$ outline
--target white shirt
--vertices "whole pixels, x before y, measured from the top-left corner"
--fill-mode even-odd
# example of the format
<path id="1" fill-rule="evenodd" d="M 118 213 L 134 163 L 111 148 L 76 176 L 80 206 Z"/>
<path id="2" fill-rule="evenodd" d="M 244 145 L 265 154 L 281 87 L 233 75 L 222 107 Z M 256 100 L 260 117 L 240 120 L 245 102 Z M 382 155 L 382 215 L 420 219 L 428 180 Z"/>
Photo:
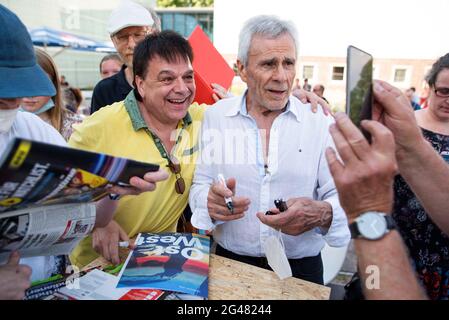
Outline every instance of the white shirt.
<path id="1" fill-rule="evenodd" d="M 309 105 L 305 105 L 294 97 L 290 98 L 286 111 L 277 117 L 273 123 L 270 134 L 267 169 L 264 168 L 263 149 L 259 132 L 255 120 L 247 113 L 245 95 L 219 101 L 206 111 L 202 126 L 201 139 L 201 150 L 190 194 L 190 204 L 193 213 L 192 225 L 200 229 L 209 230 L 214 229 L 214 239 L 224 248 L 238 254 L 258 257 L 265 256 L 262 245 L 267 237 L 277 233 L 275 229 L 261 223 L 255 213 L 264 212 L 274 207 L 274 200 L 280 198 L 287 200 L 294 197 L 305 197 L 330 203 L 333 210 L 332 225 L 324 235 L 320 227 L 297 236 L 282 234 L 286 253 L 288 258 L 296 259 L 318 255 L 326 242 L 331 246 L 337 247 L 344 246 L 350 241 L 350 235 L 346 216 L 339 203 L 336 189 L 325 158 L 325 149 L 333 144 L 328 128 L 332 120 L 321 113 L 312 113 Z M 207 209 L 207 197 L 209 189 L 220 172 L 227 178 L 236 177 L 236 196 L 247 197 L 252 201 L 243 219 L 226 222 L 212 222 Z"/>
<path id="2" fill-rule="evenodd" d="M 5 133 L 0 133 L 0 159 L 9 142 L 15 137 L 19 137 L 63 146 L 66 146 L 66 142 L 56 129 L 46 123 L 37 116 L 31 113 L 19 111 L 10 130 Z M 54 267 L 54 256 L 36 256 L 38 257 L 22 258 L 19 263 L 30 266 L 32 269 L 31 281 L 49 278 Z"/>
<path id="3" fill-rule="evenodd" d="M 12 126 L 8 132 L 4 133 L 0 133 L 0 155 L 2 154 L 9 141 L 15 137 L 19 137 L 58 145 L 66 146 L 66 142 L 56 129 L 42 120 L 37 116 L 31 113 L 19 111 L 17 114 Z"/>

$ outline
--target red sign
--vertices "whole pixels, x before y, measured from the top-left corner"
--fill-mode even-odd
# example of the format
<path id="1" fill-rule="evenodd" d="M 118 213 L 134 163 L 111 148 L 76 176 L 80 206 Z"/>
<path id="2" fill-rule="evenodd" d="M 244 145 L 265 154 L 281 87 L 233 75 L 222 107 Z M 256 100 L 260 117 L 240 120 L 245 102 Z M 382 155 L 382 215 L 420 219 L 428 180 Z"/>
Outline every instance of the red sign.
<path id="1" fill-rule="evenodd" d="M 197 26 L 190 36 L 188 40 L 193 49 L 194 56 L 193 67 L 195 72 L 196 92 L 195 101 L 201 104 L 203 103 L 211 105 L 215 102 L 212 97 L 213 91 L 210 83 L 216 83 L 227 89 L 231 86 L 234 75 L 234 71 L 229 66 L 225 60 L 216 49 L 207 36 L 199 26 Z"/>

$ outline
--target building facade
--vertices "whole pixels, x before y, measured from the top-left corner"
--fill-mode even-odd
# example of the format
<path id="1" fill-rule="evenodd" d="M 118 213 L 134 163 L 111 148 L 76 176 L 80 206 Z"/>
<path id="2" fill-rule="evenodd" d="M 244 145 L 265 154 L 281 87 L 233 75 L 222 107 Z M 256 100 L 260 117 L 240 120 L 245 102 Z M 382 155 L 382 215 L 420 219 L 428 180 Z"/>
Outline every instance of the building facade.
<path id="1" fill-rule="evenodd" d="M 54 29 L 68 32 L 87 37 L 100 42 L 108 42 L 112 45 L 109 35 L 106 29 L 109 16 L 113 9 L 118 6 L 120 0 L 41 0 L 37 1 L 33 0 L 0 0 L 0 3 L 16 13 L 28 28 L 31 29 L 45 26 Z M 67 80 L 71 85 L 84 89 L 92 89 L 100 79 L 99 68 L 99 63 L 104 54 L 102 53 L 67 50 L 60 52 L 61 48 L 47 48 L 46 50 L 53 56 L 58 68 L 60 74 L 65 76 Z M 157 0 L 134 0 L 146 7 L 155 7 Z"/>

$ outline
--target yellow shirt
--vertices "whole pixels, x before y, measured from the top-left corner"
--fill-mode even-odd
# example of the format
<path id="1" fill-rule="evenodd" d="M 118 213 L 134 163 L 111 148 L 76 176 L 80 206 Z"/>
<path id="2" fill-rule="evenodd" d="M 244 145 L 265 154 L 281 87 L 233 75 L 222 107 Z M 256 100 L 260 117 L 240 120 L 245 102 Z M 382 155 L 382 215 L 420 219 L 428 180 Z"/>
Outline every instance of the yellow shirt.
<path id="1" fill-rule="evenodd" d="M 168 172 L 170 176 L 166 181 L 158 183 L 155 191 L 144 193 L 138 196 L 126 196 L 120 199 L 114 219 L 125 231 L 129 237 L 134 237 L 140 232 L 151 232 L 155 233 L 176 231 L 177 222 L 187 205 L 189 192 L 192 183 L 198 151 L 198 138 L 205 107 L 196 103 L 190 106 L 188 114 L 180 123 L 178 127 L 178 136 L 181 131 L 181 138 L 172 151 L 172 155 L 181 162 L 181 174 L 185 181 L 186 191 L 181 195 L 177 194 L 174 187 L 176 179 L 167 166 L 168 162 L 161 155 L 153 139 L 146 129 L 148 128 L 141 115 L 133 92 L 131 92 L 125 100 L 100 109 L 80 124 L 74 126 L 74 131 L 69 141 L 69 145 L 76 148 L 157 164 Z M 83 267 L 99 256 L 92 248 L 92 240 L 90 236 L 81 241 L 71 254 L 71 262 L 79 267 Z"/>

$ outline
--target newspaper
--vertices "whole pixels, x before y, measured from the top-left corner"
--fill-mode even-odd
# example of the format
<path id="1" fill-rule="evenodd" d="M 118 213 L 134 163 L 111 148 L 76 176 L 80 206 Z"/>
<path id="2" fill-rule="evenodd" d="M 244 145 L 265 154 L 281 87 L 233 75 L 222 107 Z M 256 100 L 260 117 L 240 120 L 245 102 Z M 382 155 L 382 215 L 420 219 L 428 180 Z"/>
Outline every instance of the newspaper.
<path id="1" fill-rule="evenodd" d="M 79 241 L 89 234 L 95 226 L 96 209 L 93 203 L 85 203 L 83 204 L 71 204 L 47 206 L 38 207 L 6 212 L 0 215 L 0 264 L 7 261 L 11 252 L 16 250 L 20 252 L 21 257 L 41 256 L 67 254 L 72 251 Z"/>

